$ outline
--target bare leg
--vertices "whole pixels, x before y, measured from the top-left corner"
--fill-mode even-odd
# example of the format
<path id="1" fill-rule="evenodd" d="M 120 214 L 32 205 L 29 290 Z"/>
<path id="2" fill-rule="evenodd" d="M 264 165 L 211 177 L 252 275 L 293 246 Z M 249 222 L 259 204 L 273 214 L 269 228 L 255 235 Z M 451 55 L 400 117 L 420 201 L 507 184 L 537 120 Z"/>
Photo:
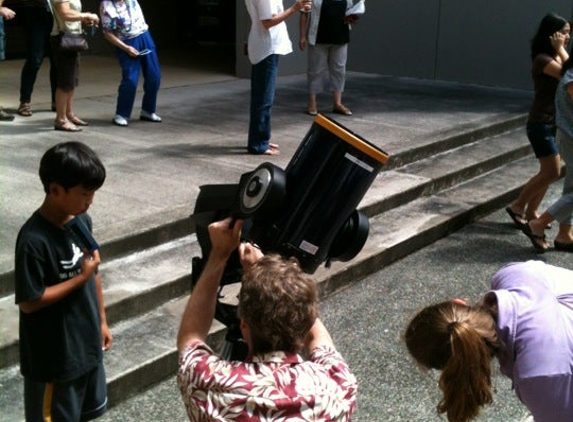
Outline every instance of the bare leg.
<path id="1" fill-rule="evenodd" d="M 567 224 L 561 224 L 560 223 L 558 232 L 555 238 L 555 241 L 567 244 L 573 244 L 573 239 L 572 226 Z"/>
<path id="2" fill-rule="evenodd" d="M 61 88 L 57 88 L 55 97 L 56 105 L 56 121 L 60 123 L 65 122 L 67 119 L 68 92 Z"/>
<path id="3" fill-rule="evenodd" d="M 308 113 L 309 114 L 313 115 L 317 113 L 317 107 L 316 94 L 309 94 L 308 99 L 307 109 Z"/>
<path id="4" fill-rule="evenodd" d="M 340 92 L 334 92 L 333 95 L 333 104 L 336 108 L 337 105 L 339 107 L 343 105 L 342 102 L 342 93 Z"/>
<path id="5" fill-rule="evenodd" d="M 528 220 L 536 217 L 539 206 L 550 184 L 557 180 L 560 174 L 560 154 L 538 159 L 540 166 L 538 173 L 527 182 L 516 200 L 509 207 L 515 212 L 524 215 Z"/>

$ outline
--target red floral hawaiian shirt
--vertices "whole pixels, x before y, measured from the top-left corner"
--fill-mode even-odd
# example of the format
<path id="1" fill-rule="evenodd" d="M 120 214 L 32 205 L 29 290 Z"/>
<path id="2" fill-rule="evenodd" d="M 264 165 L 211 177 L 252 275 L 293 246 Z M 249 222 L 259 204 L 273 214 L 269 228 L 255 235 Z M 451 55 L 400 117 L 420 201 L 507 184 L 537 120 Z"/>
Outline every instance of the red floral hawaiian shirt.
<path id="1" fill-rule="evenodd" d="M 191 421 L 261 421 L 270 422 L 299 421 L 349 421 L 356 404 L 357 382 L 341 355 L 332 348 L 323 346 L 315 349 L 306 362 L 300 355 L 275 352 L 255 357 L 248 362 L 226 361 L 217 355 L 205 344 L 196 340 L 190 344 L 180 356 L 179 365 L 178 384 L 189 416 Z"/>

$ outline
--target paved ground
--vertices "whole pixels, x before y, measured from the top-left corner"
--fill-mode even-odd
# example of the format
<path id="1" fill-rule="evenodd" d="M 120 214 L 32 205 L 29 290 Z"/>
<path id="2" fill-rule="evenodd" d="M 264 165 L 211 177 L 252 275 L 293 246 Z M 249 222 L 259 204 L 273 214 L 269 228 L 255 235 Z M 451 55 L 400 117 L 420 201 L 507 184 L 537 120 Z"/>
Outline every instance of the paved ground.
<path id="1" fill-rule="evenodd" d="M 102 244 L 190 214 L 200 185 L 210 183 L 237 183 L 241 174 L 253 170 L 269 158 L 246 154 L 249 96 L 249 81 L 236 79 L 224 73 L 211 71 L 200 73 L 190 68 L 172 64 L 163 66 L 162 88 L 158 101 L 158 112 L 165 120 L 159 124 L 138 121 L 141 96 L 137 96 L 132 123 L 126 129 L 111 125 L 120 70 L 114 58 L 87 55 L 82 62 L 82 78 L 75 95 L 75 113 L 91 123 L 80 135 L 53 130 L 54 115 L 51 111 L 46 68 L 42 68 L 33 99 L 34 115 L 29 118 L 18 117 L 11 123 L 0 123 L 0 212 L 2 227 L 0 234 L 0 275 L 12 269 L 14 239 L 20 226 L 41 202 L 43 195 L 37 174 L 39 159 L 46 149 L 58 142 L 75 139 L 85 142 L 99 153 L 108 171 L 108 177 L 90 210 L 94 223 L 95 235 Z M 393 156 L 441 137 L 484 125 L 494 120 L 523 115 L 532 96 L 529 92 L 387 77 L 368 74 L 350 74 L 347 81 L 346 104 L 356 112 L 352 117 L 336 116 L 340 122 Z M 311 125 L 312 118 L 304 114 L 306 94 L 304 75 L 279 78 L 273 117 L 273 141 L 281 145 L 282 155 L 271 160 L 284 168 Z M 17 108 L 20 61 L 6 61 L 0 67 L 0 104 L 9 109 Z M 320 97 L 319 111 L 330 112 L 330 98 Z"/>
<path id="2" fill-rule="evenodd" d="M 387 267 L 340 293 L 321 301 L 322 316 L 338 347 L 347 358 L 359 381 L 358 405 L 353 422 L 434 422 L 447 420 L 438 418 L 435 409 L 440 397 L 437 385 L 437 372 L 424 372 L 414 365 L 407 355 L 401 336 L 409 319 L 425 305 L 454 297 L 460 297 L 475 301 L 487 290 L 492 275 L 507 262 L 540 259 L 551 264 L 573 269 L 573 261 L 569 253 L 551 252 L 541 255 L 535 253 L 527 238 L 513 227 L 504 211 L 500 210 L 429 246 Z M 105 414 L 101 422 L 184 421 L 186 416 L 174 378 L 160 384 L 146 394 L 129 400 Z M 509 382 L 499 374 L 498 366 L 494 365 L 494 383 L 495 393 L 493 405 L 486 408 L 477 421 L 488 422 L 521 422 L 526 420 L 528 412 L 517 400 Z M 552 187 L 546 199 L 548 203 L 560 194 L 561 182 Z M 556 233 L 554 228 L 547 235 Z"/>
<path id="3" fill-rule="evenodd" d="M 163 88 L 160 94 L 158 112 L 165 120 L 160 124 L 143 123 L 135 119 L 127 129 L 111 126 L 119 71 L 114 59 L 90 56 L 84 59 L 82 85 L 76 90 L 76 113 L 92 123 L 82 134 L 66 134 L 54 131 L 46 82 L 46 68 L 41 71 L 34 100 L 35 112 L 32 118 L 17 117 L 13 123 L 0 123 L 0 224 L 0 275 L 10 271 L 13 261 L 13 245 L 18 228 L 43 199 L 37 173 L 38 162 L 45 149 L 58 142 L 75 139 L 89 143 L 101 156 L 109 175 L 91 210 L 97 239 L 104 243 L 190 214 L 199 185 L 210 183 L 236 183 L 240 174 L 254 169 L 267 158 L 245 154 L 248 113 L 249 82 L 221 73 L 194 73 L 191 68 L 171 64 L 163 67 Z M 512 229 L 503 213 L 497 213 L 387 268 L 323 303 L 324 316 L 338 344 L 359 377 L 361 388 L 357 421 L 433 421 L 438 394 L 434 388 L 435 376 L 420 374 L 405 357 L 400 335 L 409 315 L 429 301 L 455 296 L 477 298 L 486 288 L 489 278 L 505 262 L 536 257 L 525 237 Z M 531 96 L 529 92 L 359 74 L 349 74 L 346 104 L 356 112 L 352 117 L 337 117 L 343 124 L 392 155 L 424 143 L 429 139 L 482 125 L 501 116 L 519 116 L 527 109 Z M 282 155 L 272 161 L 284 167 L 311 124 L 311 118 L 303 113 L 305 102 L 304 76 L 280 77 L 273 115 L 273 140 L 281 144 Z M 171 384 L 160 384 L 157 395 L 135 400 L 131 410 L 119 408 L 110 412 L 107 420 L 162 421 L 183 418 L 180 403 Z M 508 384 L 499 381 L 497 404 L 481 420 L 502 421 L 520 421 L 525 413 L 515 400 Z M 18 74 L 22 62 L 10 61 L 0 65 L 0 104 L 12 109 L 17 106 Z M 570 255 L 549 252 L 542 258 L 572 268 Z M 328 112 L 328 98 L 320 98 L 321 109 Z M 136 102 L 135 118 L 139 110 Z"/>

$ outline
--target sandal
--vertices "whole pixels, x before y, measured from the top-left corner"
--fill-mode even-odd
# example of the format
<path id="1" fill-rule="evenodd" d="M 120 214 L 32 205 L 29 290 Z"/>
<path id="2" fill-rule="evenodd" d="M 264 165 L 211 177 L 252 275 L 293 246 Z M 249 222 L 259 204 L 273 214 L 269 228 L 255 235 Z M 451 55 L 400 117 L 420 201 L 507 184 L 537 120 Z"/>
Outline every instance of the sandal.
<path id="1" fill-rule="evenodd" d="M 74 115 L 69 115 L 68 117 L 68 121 L 69 121 L 75 125 L 78 126 L 88 126 L 89 124 L 88 122 L 84 121 L 78 117 Z"/>
<path id="2" fill-rule="evenodd" d="M 82 131 L 82 129 L 69 121 L 65 120 L 67 121 L 55 121 L 54 124 L 54 129 L 56 130 L 68 132 L 77 132 Z"/>
<path id="3" fill-rule="evenodd" d="M 531 227 L 528 223 L 523 225 L 522 231 L 530 240 L 533 246 L 538 252 L 543 253 L 547 251 L 549 247 L 547 243 L 545 234 L 536 234 L 532 231 Z"/>
<path id="4" fill-rule="evenodd" d="M 525 224 L 527 224 L 527 221 L 523 215 L 517 212 L 513 211 L 511 207 L 509 206 L 505 208 L 505 210 L 512 220 L 517 228 L 522 229 Z"/>
<path id="5" fill-rule="evenodd" d="M 352 115 L 352 113 L 350 109 L 349 109 L 345 106 L 341 104 L 342 105 L 337 105 L 333 106 L 333 113 L 335 113 L 348 116 Z"/>
<path id="6" fill-rule="evenodd" d="M 18 114 L 24 117 L 28 117 L 32 116 L 32 112 L 30 103 L 23 103 L 18 107 L 17 112 Z"/>

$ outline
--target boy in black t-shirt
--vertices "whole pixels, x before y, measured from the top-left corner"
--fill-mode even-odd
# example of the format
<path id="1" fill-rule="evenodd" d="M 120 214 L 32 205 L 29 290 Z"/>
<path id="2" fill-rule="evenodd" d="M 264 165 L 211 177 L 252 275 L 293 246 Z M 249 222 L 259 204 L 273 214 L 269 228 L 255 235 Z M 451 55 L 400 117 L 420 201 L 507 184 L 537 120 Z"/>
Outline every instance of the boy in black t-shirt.
<path id="1" fill-rule="evenodd" d="M 86 213 L 93 200 L 95 191 L 103 185 L 106 175 L 105 168 L 93 150 L 80 142 L 68 142 L 56 145 L 48 150 L 41 159 L 39 173 L 46 195 L 42 204 L 21 228 L 16 242 L 15 265 L 15 298 L 20 310 L 20 358 L 21 372 L 24 377 L 24 392 L 26 421 L 87 421 L 101 416 L 106 411 L 107 395 L 102 352 L 111 348 L 112 336 L 106 321 L 100 277 L 98 273 L 100 258 L 98 249 L 89 253 L 64 226 L 74 217 L 91 232 L 91 219 Z"/>

